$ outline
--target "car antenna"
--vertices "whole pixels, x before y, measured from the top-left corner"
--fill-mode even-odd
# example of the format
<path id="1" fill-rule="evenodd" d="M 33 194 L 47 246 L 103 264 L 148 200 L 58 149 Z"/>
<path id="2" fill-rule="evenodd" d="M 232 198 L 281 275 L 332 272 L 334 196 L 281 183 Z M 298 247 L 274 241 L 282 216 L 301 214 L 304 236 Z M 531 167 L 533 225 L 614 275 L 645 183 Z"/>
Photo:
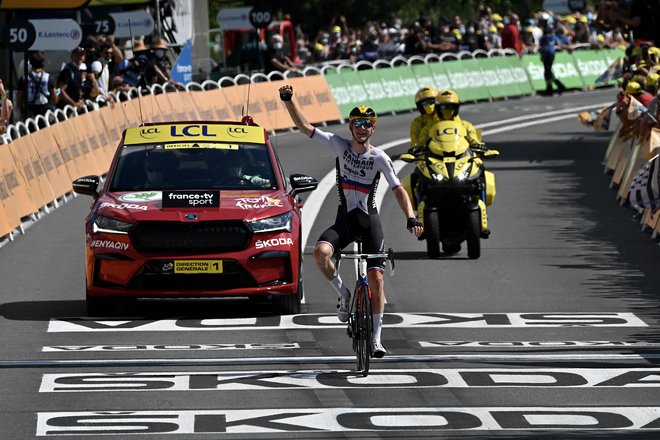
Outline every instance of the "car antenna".
<path id="1" fill-rule="evenodd" d="M 141 87 L 142 86 L 138 85 L 138 104 L 140 115 L 140 126 L 144 126 L 144 122 L 141 104 Z M 135 56 L 134 47 L 134 43 L 132 31 L 131 21 L 132 20 L 128 19 L 129 32 L 131 44 L 131 50 L 133 54 L 134 58 Z"/>

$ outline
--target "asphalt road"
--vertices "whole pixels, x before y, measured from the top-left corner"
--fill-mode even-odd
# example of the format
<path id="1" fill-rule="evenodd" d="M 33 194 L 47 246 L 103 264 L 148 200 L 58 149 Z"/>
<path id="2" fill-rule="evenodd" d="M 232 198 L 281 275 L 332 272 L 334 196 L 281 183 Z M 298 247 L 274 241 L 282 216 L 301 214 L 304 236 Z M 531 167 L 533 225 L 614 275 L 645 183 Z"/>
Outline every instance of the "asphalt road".
<path id="1" fill-rule="evenodd" d="M 468 261 L 465 252 L 435 260 L 426 259 L 425 245 L 405 231 L 405 219 L 390 193 L 385 196 L 381 209 L 387 243 L 397 251 L 396 274 L 386 278 L 387 305 L 383 341 L 389 352 L 383 360 L 374 360 L 368 379 L 355 375 L 350 341 L 335 316 L 336 296 L 306 255 L 305 265 L 305 302 L 301 316 L 272 316 L 268 305 L 239 300 L 142 303 L 131 316 L 100 320 L 84 316 L 83 221 L 91 200 L 81 196 L 45 216 L 14 241 L 0 248 L 0 414 L 1 438 L 170 438 L 174 439 L 335 438 L 657 438 L 660 427 L 659 304 L 658 247 L 631 216 L 631 210 L 619 207 L 601 163 L 610 133 L 597 134 L 577 121 L 575 108 L 613 102 L 614 90 L 549 97 L 538 97 L 465 105 L 460 115 L 483 128 L 486 142 L 502 154 L 488 165 L 497 178 L 497 197 L 489 212 L 492 236 L 482 243 L 482 258 Z M 333 170 L 334 158 L 298 132 L 278 134 L 273 140 L 286 172 L 303 172 L 321 179 Z M 414 114 L 382 115 L 373 140 L 395 158 L 404 151 L 408 128 Z M 325 197 L 318 189 L 306 201 L 305 219 L 310 225 L 308 248 L 334 219 L 337 197 L 333 190 Z M 333 125 L 327 130 L 348 134 L 346 125 Z M 353 276 L 347 263 L 341 268 L 346 280 Z M 405 165 L 400 175 L 411 173 L 412 165 Z"/>

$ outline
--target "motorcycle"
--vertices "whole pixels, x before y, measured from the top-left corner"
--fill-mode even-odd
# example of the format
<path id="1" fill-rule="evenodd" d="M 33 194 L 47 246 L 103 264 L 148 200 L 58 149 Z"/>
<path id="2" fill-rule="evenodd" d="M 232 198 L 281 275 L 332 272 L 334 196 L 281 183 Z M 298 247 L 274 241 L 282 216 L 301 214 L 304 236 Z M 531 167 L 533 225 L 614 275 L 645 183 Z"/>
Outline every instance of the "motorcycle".
<path id="1" fill-rule="evenodd" d="M 430 130 L 432 137 L 426 148 L 415 154 L 406 153 L 399 157 L 403 161 L 416 164 L 417 168 L 411 177 L 411 184 L 407 189 L 413 194 L 411 199 L 417 202 L 418 219 L 423 223 L 428 257 L 437 258 L 440 254 L 440 244 L 445 255 L 460 253 L 462 241 L 467 241 L 467 254 L 470 259 L 478 259 L 481 254 L 481 238 L 489 235 L 486 207 L 493 203 L 496 191 L 494 174 L 484 168 L 483 159 L 499 156 L 499 151 L 482 148 L 470 148 L 465 138 L 465 128 L 457 121 L 441 121 L 433 126 Z"/>

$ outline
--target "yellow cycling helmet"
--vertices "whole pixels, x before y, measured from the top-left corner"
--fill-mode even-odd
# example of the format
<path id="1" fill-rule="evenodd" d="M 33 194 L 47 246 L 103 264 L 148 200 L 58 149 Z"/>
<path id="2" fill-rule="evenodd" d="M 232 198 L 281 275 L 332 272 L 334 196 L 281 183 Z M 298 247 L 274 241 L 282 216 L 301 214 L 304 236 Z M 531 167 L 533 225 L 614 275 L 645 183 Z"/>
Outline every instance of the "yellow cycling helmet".
<path id="1" fill-rule="evenodd" d="M 356 119 L 368 119 L 374 122 L 376 121 L 377 117 L 376 113 L 372 108 L 365 105 L 354 107 L 351 111 L 349 115 L 349 121 Z"/>
<path id="2" fill-rule="evenodd" d="M 422 115 L 427 114 L 433 114 L 434 108 L 435 100 L 439 92 L 434 86 L 422 87 L 424 88 L 419 89 L 415 96 L 415 100 L 416 106 Z"/>
<path id="3" fill-rule="evenodd" d="M 439 117 L 444 120 L 449 120 L 458 115 L 460 106 L 460 100 L 456 92 L 450 89 L 445 89 L 439 93 L 435 100 L 435 110 Z"/>

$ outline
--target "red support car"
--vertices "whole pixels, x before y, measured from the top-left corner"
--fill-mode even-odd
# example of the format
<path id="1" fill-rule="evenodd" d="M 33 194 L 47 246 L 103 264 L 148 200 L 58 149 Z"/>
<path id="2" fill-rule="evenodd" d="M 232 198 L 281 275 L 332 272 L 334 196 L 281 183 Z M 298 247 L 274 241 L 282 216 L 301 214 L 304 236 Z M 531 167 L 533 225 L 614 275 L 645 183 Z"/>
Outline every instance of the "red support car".
<path id="1" fill-rule="evenodd" d="M 318 181 L 309 175 L 293 174 L 287 180 L 265 130 L 257 125 L 231 122 L 184 122 L 147 125 L 125 129 L 103 186 L 99 176 L 85 176 L 73 182 L 74 191 L 94 197 L 94 202 L 86 221 L 86 296 L 89 315 L 102 315 L 115 310 L 117 303 L 143 298 L 243 297 L 272 297 L 275 306 L 283 314 L 299 313 L 302 295 L 301 207 L 295 194 L 315 189 Z"/>

